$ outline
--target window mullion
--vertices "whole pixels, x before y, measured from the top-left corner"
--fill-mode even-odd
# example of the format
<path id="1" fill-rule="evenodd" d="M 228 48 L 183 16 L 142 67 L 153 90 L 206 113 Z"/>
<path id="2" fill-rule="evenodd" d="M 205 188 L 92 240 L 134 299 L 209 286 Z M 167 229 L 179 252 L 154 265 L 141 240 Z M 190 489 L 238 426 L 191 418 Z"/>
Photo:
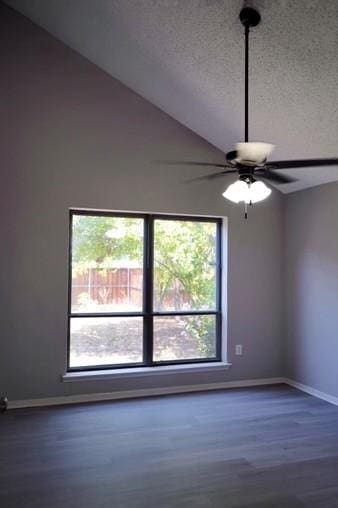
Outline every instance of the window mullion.
<path id="1" fill-rule="evenodd" d="M 145 219 L 145 230 L 144 245 L 145 249 L 144 260 L 144 272 L 145 276 L 144 287 L 144 324 L 143 347 L 143 353 L 144 363 L 149 366 L 152 365 L 153 351 L 153 318 L 152 314 L 153 308 L 153 260 L 154 228 L 154 220 L 152 215 L 148 215 Z"/>

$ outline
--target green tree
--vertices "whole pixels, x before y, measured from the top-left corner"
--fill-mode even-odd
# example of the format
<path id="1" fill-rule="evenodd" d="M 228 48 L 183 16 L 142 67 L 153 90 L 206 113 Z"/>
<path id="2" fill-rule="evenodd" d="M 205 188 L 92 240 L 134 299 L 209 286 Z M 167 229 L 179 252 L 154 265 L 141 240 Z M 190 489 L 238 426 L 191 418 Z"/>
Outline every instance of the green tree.
<path id="1" fill-rule="evenodd" d="M 214 223 L 207 223 L 187 221 L 177 221 L 159 220 L 155 222 L 154 250 L 155 286 L 155 304 L 160 311 L 166 291 L 173 288 L 177 282 L 182 286 L 188 298 L 188 307 L 195 310 L 212 309 L 215 305 L 215 268 L 216 254 L 215 249 L 216 227 Z"/>
<path id="2" fill-rule="evenodd" d="M 109 266 L 111 262 L 122 259 L 135 261 L 141 264 L 143 253 L 143 244 L 142 240 L 143 232 L 143 221 L 139 219 L 96 216 L 74 215 L 73 222 L 72 255 L 73 269 L 80 271 L 94 266 L 101 267 Z"/>

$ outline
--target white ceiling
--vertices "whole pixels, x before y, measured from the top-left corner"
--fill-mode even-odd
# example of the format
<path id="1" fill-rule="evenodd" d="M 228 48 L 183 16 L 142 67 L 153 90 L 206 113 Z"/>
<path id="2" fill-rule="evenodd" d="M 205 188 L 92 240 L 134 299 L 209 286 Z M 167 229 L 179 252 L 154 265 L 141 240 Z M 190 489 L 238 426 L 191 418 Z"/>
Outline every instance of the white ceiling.
<path id="1" fill-rule="evenodd" d="M 238 14 L 243 2 L 237 0 L 7 0 L 8 4 L 25 15 L 148 100 L 225 152 L 233 149 L 234 143 L 243 139 L 243 30 L 238 20 Z M 271 142 L 277 145 L 272 159 L 338 157 L 338 0 L 259 0 L 253 3 L 261 12 L 263 23 L 252 32 L 251 44 L 250 140 Z M 338 179 L 338 167 L 323 167 L 292 170 L 287 172 L 301 179 L 297 182 L 277 187 L 284 192 L 290 192 Z"/>

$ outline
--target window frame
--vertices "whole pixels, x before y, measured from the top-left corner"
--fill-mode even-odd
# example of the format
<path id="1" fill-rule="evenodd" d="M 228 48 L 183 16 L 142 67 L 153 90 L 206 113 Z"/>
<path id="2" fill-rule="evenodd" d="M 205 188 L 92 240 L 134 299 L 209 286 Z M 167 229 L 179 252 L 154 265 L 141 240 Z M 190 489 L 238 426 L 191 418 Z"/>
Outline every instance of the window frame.
<path id="1" fill-rule="evenodd" d="M 209 363 L 222 361 L 222 235 L 223 219 L 219 217 L 145 213 L 103 211 L 76 209 L 69 209 L 69 216 L 68 279 L 68 302 L 67 325 L 67 372 L 114 370 L 129 368 L 172 366 L 176 365 Z M 143 301 L 142 310 L 138 312 L 72 312 L 72 255 L 73 233 L 73 217 L 79 215 L 102 217 L 111 217 L 134 218 L 142 219 L 144 228 L 143 239 Z M 216 224 L 216 306 L 214 310 L 161 311 L 153 311 L 154 257 L 154 224 L 156 220 L 161 220 L 199 222 L 210 222 Z M 71 320 L 75 318 L 86 318 L 89 317 L 140 317 L 143 322 L 143 362 L 96 365 L 71 367 L 70 362 L 71 338 L 70 330 Z M 210 315 L 215 316 L 215 327 L 216 355 L 212 357 L 176 360 L 153 361 L 153 325 L 154 317 L 161 316 L 193 316 Z"/>

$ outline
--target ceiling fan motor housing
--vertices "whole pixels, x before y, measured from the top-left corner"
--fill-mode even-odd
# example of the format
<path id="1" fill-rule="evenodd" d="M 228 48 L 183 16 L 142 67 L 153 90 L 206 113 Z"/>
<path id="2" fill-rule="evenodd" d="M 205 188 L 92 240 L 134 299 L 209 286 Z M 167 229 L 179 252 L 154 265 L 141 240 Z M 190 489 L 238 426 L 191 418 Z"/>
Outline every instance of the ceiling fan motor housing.
<path id="1" fill-rule="evenodd" d="M 275 145 L 269 143 L 259 142 L 243 142 L 236 144 L 236 150 L 228 153 L 226 157 L 228 161 L 235 165 L 238 164 L 249 166 L 260 166 L 264 165 L 266 161 L 272 152 Z"/>

